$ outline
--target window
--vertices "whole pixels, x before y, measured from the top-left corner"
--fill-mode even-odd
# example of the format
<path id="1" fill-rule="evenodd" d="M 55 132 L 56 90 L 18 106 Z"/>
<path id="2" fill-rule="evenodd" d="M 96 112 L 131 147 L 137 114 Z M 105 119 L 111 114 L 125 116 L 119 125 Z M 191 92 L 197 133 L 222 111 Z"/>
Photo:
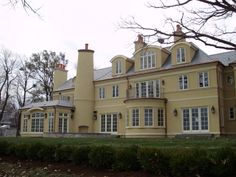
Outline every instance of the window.
<path id="1" fill-rule="evenodd" d="M 209 83 L 208 72 L 202 72 L 200 73 L 199 74 L 199 87 L 208 87 L 209 85 Z"/>
<path id="2" fill-rule="evenodd" d="M 209 121 L 208 118 L 208 108 L 206 107 L 197 107 L 193 108 L 186 108 L 182 110 L 183 122 L 183 131 L 186 132 L 203 132 L 208 131 L 209 127 L 208 126 Z"/>
<path id="3" fill-rule="evenodd" d="M 145 126 L 152 126 L 153 124 L 153 109 L 149 108 L 145 108 L 144 111 L 144 122 Z"/>
<path id="4" fill-rule="evenodd" d="M 54 132 L 54 114 L 55 113 L 51 112 L 49 113 L 48 114 L 48 124 L 49 128 L 48 126 L 48 132 Z"/>
<path id="5" fill-rule="evenodd" d="M 234 107 L 230 107 L 229 110 L 229 120 L 235 120 L 235 111 Z"/>
<path id="6" fill-rule="evenodd" d="M 100 87 L 99 90 L 99 97 L 100 99 L 104 99 L 105 97 L 105 88 L 104 87 Z"/>
<path id="7" fill-rule="evenodd" d="M 159 98 L 160 96 L 160 87 L 159 80 L 150 80 L 152 81 L 147 81 L 136 83 L 136 90 L 135 88 L 136 94 L 136 98 Z"/>
<path id="8" fill-rule="evenodd" d="M 115 74 L 121 74 L 122 72 L 122 68 L 121 70 L 122 66 L 121 61 L 119 60 L 115 62 Z"/>
<path id="9" fill-rule="evenodd" d="M 179 77 L 179 89 L 184 90 L 188 88 L 188 79 L 186 75 L 182 75 L 180 76 Z"/>
<path id="10" fill-rule="evenodd" d="M 66 113 L 59 113 L 59 132 L 62 133 L 67 133 L 68 131 L 68 114 Z"/>
<path id="11" fill-rule="evenodd" d="M 118 85 L 113 85 L 112 88 L 112 97 L 118 97 L 119 95 L 119 89 Z"/>
<path id="12" fill-rule="evenodd" d="M 177 55 L 176 60 L 177 58 L 177 64 L 179 63 L 183 63 L 187 60 L 186 59 L 185 55 L 186 57 L 185 50 L 184 48 L 178 48 L 177 51 Z"/>
<path id="13" fill-rule="evenodd" d="M 117 116 L 118 118 L 117 114 L 102 114 L 101 117 L 101 132 L 117 132 Z"/>
<path id="14" fill-rule="evenodd" d="M 234 80 L 234 79 L 233 75 L 228 75 L 227 78 L 227 83 L 231 85 L 233 84 Z"/>
<path id="15" fill-rule="evenodd" d="M 24 115 L 23 124 L 23 132 L 27 132 L 28 130 L 28 116 L 30 115 Z"/>
<path id="16" fill-rule="evenodd" d="M 32 115 L 31 130 L 33 132 L 43 132 L 44 124 L 44 113 L 36 112 L 38 113 L 33 113 Z"/>
<path id="17" fill-rule="evenodd" d="M 159 127 L 163 127 L 164 125 L 164 110 L 161 108 L 159 108 L 157 114 L 157 124 Z"/>
<path id="18" fill-rule="evenodd" d="M 70 97 L 68 96 L 62 95 L 61 98 L 61 100 L 68 101 L 70 101 Z"/>
<path id="19" fill-rule="evenodd" d="M 155 53 L 150 51 L 147 51 L 141 54 L 140 63 L 140 68 L 143 69 L 154 68 L 156 65 L 155 57 Z"/>
<path id="20" fill-rule="evenodd" d="M 139 109 L 135 108 L 136 109 L 132 109 L 132 126 L 139 126 Z"/>

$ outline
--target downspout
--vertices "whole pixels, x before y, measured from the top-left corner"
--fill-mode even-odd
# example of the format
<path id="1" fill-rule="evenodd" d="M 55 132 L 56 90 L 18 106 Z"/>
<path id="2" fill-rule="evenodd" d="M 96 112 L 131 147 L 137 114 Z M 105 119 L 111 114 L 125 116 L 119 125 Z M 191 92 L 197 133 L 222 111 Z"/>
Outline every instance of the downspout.
<path id="1" fill-rule="evenodd" d="M 219 80 L 220 76 L 219 77 L 220 72 L 219 74 L 219 68 L 218 70 L 219 66 L 219 63 L 218 63 L 216 68 L 217 82 L 217 88 L 218 102 L 218 110 L 219 114 L 218 112 L 219 116 L 219 122 L 220 136 L 222 133 L 222 129 L 221 114 L 221 108 L 220 93 L 220 85 L 218 84 L 220 84 Z"/>
<path id="2" fill-rule="evenodd" d="M 167 137 L 167 99 L 165 99 L 165 137 Z"/>

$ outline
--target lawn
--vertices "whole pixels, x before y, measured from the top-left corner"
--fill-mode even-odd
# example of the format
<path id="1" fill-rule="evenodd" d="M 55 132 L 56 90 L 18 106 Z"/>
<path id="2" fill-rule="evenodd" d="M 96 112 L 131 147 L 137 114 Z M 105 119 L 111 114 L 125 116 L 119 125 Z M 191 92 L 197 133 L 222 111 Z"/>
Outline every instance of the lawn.
<path id="1" fill-rule="evenodd" d="M 49 144 L 73 145 L 77 146 L 82 145 L 102 145 L 123 146 L 127 146 L 136 145 L 144 147 L 148 147 L 169 148 L 194 147 L 205 148 L 218 148 L 227 146 L 232 147 L 236 147 L 236 138 L 192 138 L 188 139 L 180 138 L 140 138 L 142 139 L 136 138 L 129 139 L 121 138 L 29 138 L 24 137 L 24 138 L 20 137 L 14 138 L 16 137 L 2 137 L 1 136 L 0 141 L 5 141 L 17 143 L 30 143 L 39 142 Z"/>

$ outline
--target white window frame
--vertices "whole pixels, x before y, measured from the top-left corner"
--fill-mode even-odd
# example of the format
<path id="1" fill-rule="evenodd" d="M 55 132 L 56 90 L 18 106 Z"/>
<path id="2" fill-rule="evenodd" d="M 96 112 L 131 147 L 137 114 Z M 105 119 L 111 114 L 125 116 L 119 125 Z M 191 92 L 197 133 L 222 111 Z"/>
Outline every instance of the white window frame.
<path id="1" fill-rule="evenodd" d="M 22 130 L 23 132 L 27 132 L 28 130 L 28 116 L 30 115 L 24 115 L 23 122 L 23 129 Z"/>
<path id="2" fill-rule="evenodd" d="M 153 108 L 144 108 L 144 126 L 153 126 L 154 111 Z"/>
<path id="3" fill-rule="evenodd" d="M 185 133 L 205 133 L 209 132 L 209 108 L 207 107 L 192 107 L 190 108 L 183 108 L 182 111 L 182 131 Z M 186 117 L 183 116 L 188 115 L 183 112 L 187 111 L 189 116 L 187 122 L 188 122 L 188 126 L 187 127 L 190 129 L 185 129 L 185 124 L 186 126 L 185 122 L 184 123 Z M 204 124 L 204 119 L 207 118 L 207 124 L 208 125 Z M 194 125 L 198 127 L 198 129 L 195 129 L 194 131 Z M 203 109 L 207 111 L 206 113 L 202 111 L 204 110 Z M 202 127 L 207 126 L 207 129 L 206 129 Z M 197 112 L 195 111 L 194 113 L 194 110 L 197 110 Z M 195 116 L 197 117 L 194 117 Z M 207 117 L 204 117 L 205 116 Z"/>
<path id="4" fill-rule="evenodd" d="M 53 112 L 49 112 L 48 115 L 48 132 L 54 132 L 54 113 Z"/>
<path id="5" fill-rule="evenodd" d="M 157 126 L 160 127 L 165 127 L 165 113 L 163 108 L 158 108 L 157 111 Z"/>
<path id="6" fill-rule="evenodd" d="M 176 56 L 176 60 L 177 64 L 185 63 L 186 61 L 186 49 L 182 47 L 181 47 L 177 49 Z"/>
<path id="7" fill-rule="evenodd" d="M 122 64 L 121 60 L 117 60 L 115 63 L 115 74 L 121 74 L 122 72 Z"/>
<path id="8" fill-rule="evenodd" d="M 105 88 L 103 87 L 99 87 L 99 99 L 104 99 L 105 97 Z"/>
<path id="9" fill-rule="evenodd" d="M 131 122 L 132 120 L 131 125 L 132 127 L 136 127 L 140 126 L 140 112 L 139 108 L 132 108 L 131 113 Z"/>
<path id="10" fill-rule="evenodd" d="M 147 51 L 143 52 L 140 56 L 140 69 L 142 70 L 154 68 L 156 67 L 156 57 L 155 52 L 151 51 Z"/>
<path id="11" fill-rule="evenodd" d="M 137 82 L 136 84 L 135 95 L 136 98 L 160 98 L 160 80 L 150 80 L 148 81 Z"/>
<path id="12" fill-rule="evenodd" d="M 113 98 L 118 97 L 119 97 L 119 86 L 117 85 L 113 85 L 112 88 L 112 96 Z"/>
<path id="13" fill-rule="evenodd" d="M 69 131 L 69 115 L 68 113 L 64 113 L 60 112 L 59 114 L 58 121 L 58 131 L 61 133 L 68 133 Z M 60 124 L 61 121 L 61 126 Z"/>
<path id="14" fill-rule="evenodd" d="M 229 120 L 235 120 L 235 108 L 233 107 L 229 107 Z"/>
<path id="15" fill-rule="evenodd" d="M 200 72 L 199 74 L 198 72 L 198 76 L 199 86 L 200 88 L 204 88 L 209 87 L 209 76 L 208 72 Z"/>
<path id="16" fill-rule="evenodd" d="M 31 132 L 43 132 L 44 130 L 44 118 L 45 114 L 42 112 L 35 112 L 37 113 L 32 113 L 31 126 Z"/>
<path id="17" fill-rule="evenodd" d="M 179 83 L 179 89 L 182 90 L 187 90 L 188 88 L 188 76 L 184 74 L 182 75 L 180 75 L 178 79 Z"/>
<path id="18" fill-rule="evenodd" d="M 118 129 L 118 114 L 116 113 L 110 113 L 108 114 L 101 114 L 100 117 L 100 132 L 103 133 L 117 133 Z"/>

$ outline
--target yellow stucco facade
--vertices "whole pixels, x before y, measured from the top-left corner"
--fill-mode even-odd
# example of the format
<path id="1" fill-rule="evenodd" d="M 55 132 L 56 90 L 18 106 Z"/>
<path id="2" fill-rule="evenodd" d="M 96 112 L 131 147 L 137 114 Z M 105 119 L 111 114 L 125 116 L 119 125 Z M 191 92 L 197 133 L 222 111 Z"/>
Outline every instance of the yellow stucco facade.
<path id="1" fill-rule="evenodd" d="M 218 136 L 222 134 L 236 134 L 236 97 L 235 93 L 236 85 L 235 79 L 236 75 L 236 64 L 232 61 L 236 60 L 236 54 L 231 52 L 228 59 L 228 63 L 223 63 L 221 59 L 222 55 L 214 55 L 210 56 L 193 44 L 184 40 L 176 41 L 172 46 L 165 48 L 146 44 L 140 34 L 134 44 L 135 50 L 131 58 L 121 55 L 114 56 L 111 60 L 111 67 L 97 70 L 94 70 L 93 62 L 94 58 L 94 51 L 89 49 L 87 44 L 84 49 L 78 51 L 78 57 L 77 74 L 73 79 L 65 80 L 67 71 L 61 68 L 55 71 L 55 80 L 54 101 L 34 104 L 21 108 L 21 136 L 41 136 L 48 133 L 106 133 L 118 135 L 125 137 L 160 137 L 195 134 L 206 134 Z"/>

